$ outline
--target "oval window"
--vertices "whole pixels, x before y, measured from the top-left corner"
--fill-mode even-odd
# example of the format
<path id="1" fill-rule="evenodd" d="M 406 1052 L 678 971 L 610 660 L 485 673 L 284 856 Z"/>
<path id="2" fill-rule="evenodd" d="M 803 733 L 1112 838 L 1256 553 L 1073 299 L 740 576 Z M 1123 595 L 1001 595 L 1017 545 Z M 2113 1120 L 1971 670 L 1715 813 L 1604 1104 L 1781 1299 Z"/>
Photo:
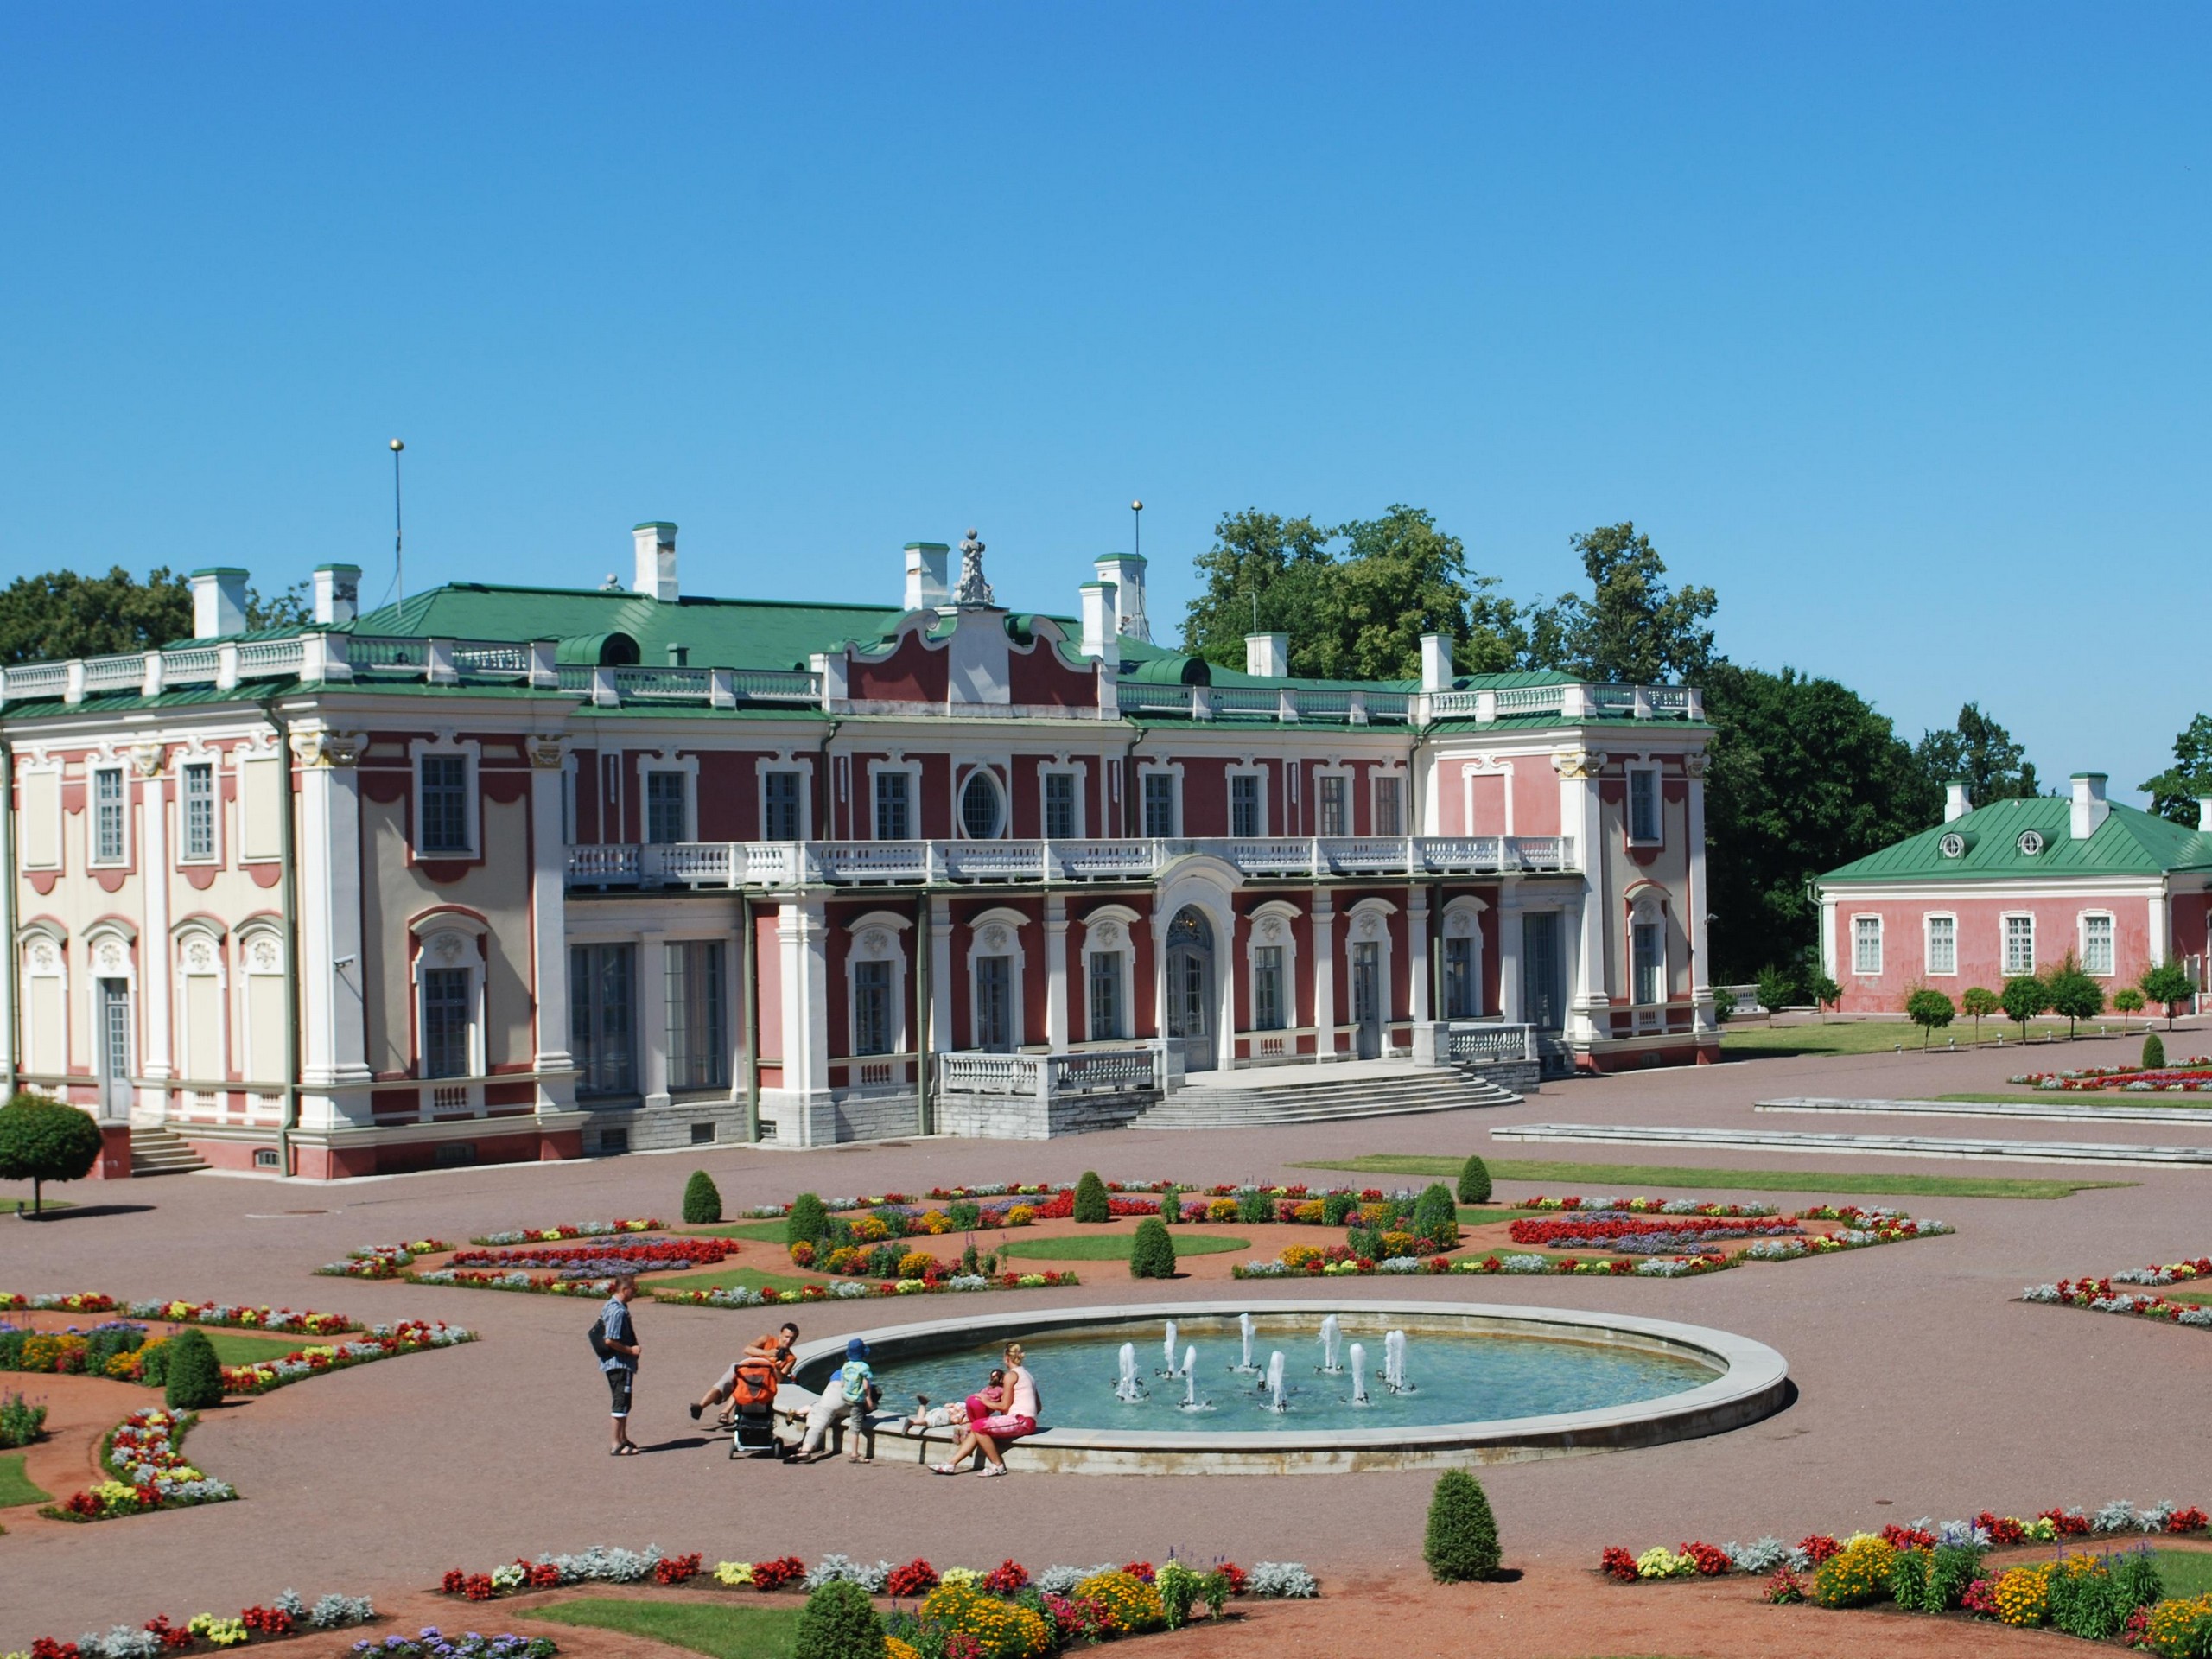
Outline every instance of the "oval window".
<path id="1" fill-rule="evenodd" d="M 971 774 L 962 792 L 961 809 L 963 829 L 969 840 L 995 839 L 999 833 L 1001 812 L 999 793 L 995 779 L 988 771 L 979 769 Z"/>

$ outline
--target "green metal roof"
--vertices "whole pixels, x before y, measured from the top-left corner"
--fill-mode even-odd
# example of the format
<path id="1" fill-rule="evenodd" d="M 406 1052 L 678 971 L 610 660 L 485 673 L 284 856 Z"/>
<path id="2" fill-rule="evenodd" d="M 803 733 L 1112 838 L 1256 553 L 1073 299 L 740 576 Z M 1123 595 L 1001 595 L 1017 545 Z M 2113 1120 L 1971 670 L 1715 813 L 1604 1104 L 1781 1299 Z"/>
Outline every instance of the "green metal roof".
<path id="1" fill-rule="evenodd" d="M 2212 868 L 2212 838 L 2130 805 L 2112 803 L 2107 817 L 2089 837 L 2076 842 L 2071 835 L 2071 800 L 2063 796 L 1995 801 L 1861 858 L 1821 876 L 1823 883 L 1995 880 L 2064 876 L 2157 876 L 2171 871 Z M 1961 856 L 1946 857 L 1940 849 L 1944 837 L 1955 832 L 1967 842 Z M 2020 837 L 2030 830 L 2042 839 L 2039 852 L 2023 852 Z"/>

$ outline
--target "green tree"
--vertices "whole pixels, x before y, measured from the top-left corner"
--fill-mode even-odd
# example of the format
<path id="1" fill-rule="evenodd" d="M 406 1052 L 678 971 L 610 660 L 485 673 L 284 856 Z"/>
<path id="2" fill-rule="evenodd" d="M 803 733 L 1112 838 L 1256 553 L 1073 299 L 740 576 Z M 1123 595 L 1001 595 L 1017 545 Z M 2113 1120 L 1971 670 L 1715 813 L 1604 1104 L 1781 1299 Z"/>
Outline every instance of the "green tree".
<path id="1" fill-rule="evenodd" d="M 2157 1070 L 2164 1068 L 2166 1063 L 2166 1056 L 2162 1040 L 2155 1031 L 2146 1032 L 2141 1052 L 2140 1064 L 2143 1070 Z"/>
<path id="2" fill-rule="evenodd" d="M 162 647 L 194 636 L 194 607 L 186 578 L 158 566 L 141 582 L 119 565 L 100 577 L 62 570 L 20 577 L 0 591 L 0 664 L 123 654 Z M 307 621 L 310 613 L 304 584 L 296 584 L 270 599 L 248 588 L 245 623 L 249 628 L 294 626 Z"/>
<path id="3" fill-rule="evenodd" d="M 2061 960 L 2043 976 L 2049 1009 L 2068 1019 L 2069 1039 L 2075 1035 L 2077 1020 L 2094 1018 L 2103 1012 L 2105 1001 L 2102 988 L 2082 969 L 2076 955 L 2070 948 Z"/>
<path id="4" fill-rule="evenodd" d="M 830 1230 L 828 1212 L 820 1198 L 810 1192 L 802 1192 L 795 1198 L 787 1217 L 785 1232 L 787 1243 L 805 1243 L 818 1248 L 827 1237 Z"/>
<path id="5" fill-rule="evenodd" d="M 1648 684 L 1679 678 L 1689 683 L 1701 681 L 1716 660 L 1711 619 L 1718 606 L 1717 593 L 1709 587 L 1688 586 L 1671 590 L 1664 580 L 1667 566 L 1646 536 L 1624 521 L 1578 534 L 1571 538 L 1592 588 L 1589 598 L 1570 593 L 1531 615 L 1529 623 L 1530 651 L 1536 662 L 1572 671 L 1596 682 Z"/>
<path id="6" fill-rule="evenodd" d="M 1756 977 L 1758 1001 L 1770 1017 L 1796 1001 L 1800 994 L 1800 988 L 1794 973 L 1786 967 L 1770 963 L 1758 969 Z"/>
<path id="7" fill-rule="evenodd" d="M 2139 787 L 2152 798 L 2152 810 L 2168 820 L 2190 828 L 2197 828 L 2199 818 L 2198 799 L 2212 795 L 2212 715 L 2198 714 L 2174 741 L 2175 765 L 2144 782 Z"/>
<path id="8" fill-rule="evenodd" d="M 721 1218 L 721 1198 L 715 1183 L 705 1170 L 695 1170 L 689 1179 L 682 1197 L 682 1214 L 685 1224 L 695 1225 L 718 1224 Z"/>
<path id="9" fill-rule="evenodd" d="M 1244 637 L 1254 632 L 1286 632 L 1294 642 L 1317 635 L 1319 597 L 1333 563 L 1327 548 L 1336 531 L 1306 517 L 1288 518 L 1251 508 L 1224 515 L 1217 524 L 1215 545 L 1194 561 L 1202 591 L 1189 602 L 1183 626 L 1183 649 L 1221 665 L 1241 670 L 1245 663 Z"/>
<path id="10" fill-rule="evenodd" d="M 798 1618 L 791 1654 L 793 1659 L 880 1659 L 886 1649 L 882 1624 L 864 1587 L 849 1580 L 836 1580 L 821 1584 L 810 1592 Z"/>
<path id="11" fill-rule="evenodd" d="M 2147 968 L 2137 982 L 2147 999 L 2165 1007 L 2171 1031 L 2182 1007 L 2194 997 L 2196 988 L 2189 973 L 2177 963 L 2169 961 Z"/>
<path id="12" fill-rule="evenodd" d="M 1171 1185 L 1163 1189 L 1160 1196 L 1160 1216 L 1163 1225 L 1173 1226 L 1181 1222 L 1181 1202 L 1179 1190 Z"/>
<path id="13" fill-rule="evenodd" d="M 1961 999 L 1961 1010 L 1974 1020 L 1975 1041 L 1979 1041 L 1979 1027 L 1981 1020 L 1999 1011 L 2001 1005 L 1997 995 L 1984 987 L 1975 986 L 1964 990 Z"/>
<path id="14" fill-rule="evenodd" d="M 1435 1581 L 1460 1582 L 1489 1579 L 1497 1573 L 1503 1558 L 1496 1521 L 1484 1490 L 1471 1473 L 1454 1468 L 1442 1473 L 1436 1483 L 1427 1519 L 1423 1555 Z"/>
<path id="15" fill-rule="evenodd" d="M 1459 1237 L 1453 1191 L 1440 1182 L 1427 1185 L 1416 1201 L 1413 1219 L 1413 1231 L 1442 1249 L 1455 1247 Z"/>
<path id="16" fill-rule="evenodd" d="M 1480 1154 L 1470 1154 L 1459 1177 L 1456 1196 L 1459 1203 L 1472 1205 L 1485 1203 L 1492 1197 L 1493 1185 L 1491 1176 Z"/>
<path id="17" fill-rule="evenodd" d="M 165 1345 L 167 1351 L 165 1403 L 173 1411 L 200 1411 L 220 1406 L 223 1395 L 219 1362 L 207 1337 L 196 1327 L 187 1327 L 170 1338 Z"/>
<path id="18" fill-rule="evenodd" d="M 1132 1278 L 1172 1279 L 1176 1274 L 1177 1257 L 1172 1233 L 1157 1217 L 1147 1217 L 1140 1220 L 1132 1242 L 1129 1269 Z"/>
<path id="19" fill-rule="evenodd" d="M 2024 1042 L 2026 1038 L 2028 1022 L 2049 1008 L 2049 991 L 2044 981 L 2034 975 L 2022 975 L 2007 978 L 1999 995 L 1999 1005 L 2008 1017 L 2020 1025 Z"/>
<path id="20" fill-rule="evenodd" d="M 42 1213 L 42 1187 L 47 1181 L 69 1182 L 86 1177 L 97 1163 L 104 1146 L 101 1130 L 92 1118 L 80 1109 L 42 1095 L 24 1091 L 16 1094 L 0 1110 L 0 1180 L 29 1180 L 33 1185 L 33 1216 Z"/>
<path id="21" fill-rule="evenodd" d="M 1795 957 L 1812 944 L 1817 931 L 1817 909 L 1807 892 L 1813 878 L 1925 828 L 1941 814 L 1941 786 L 1930 784 L 1891 721 L 1858 695 L 1832 680 L 1807 677 L 1786 668 L 1777 674 L 1716 660 L 1703 674 L 1707 715 L 1714 728 L 1707 781 L 1707 847 L 1713 898 L 1709 948 L 1722 982 L 1748 979 L 1764 964 Z"/>
<path id="22" fill-rule="evenodd" d="M 1940 990 L 1921 985 L 1912 989 L 1905 999 L 1904 1010 L 1910 1019 L 1923 1028 L 1923 1048 L 1927 1047 L 1935 1030 L 1948 1027 L 1954 1020 L 1956 1010 L 1949 996 Z"/>
<path id="23" fill-rule="evenodd" d="M 1112 1220 L 1109 1196 L 1103 1181 L 1096 1172 L 1087 1170 L 1080 1176 L 1073 1194 L 1073 1219 L 1079 1224 L 1103 1224 Z"/>
<path id="24" fill-rule="evenodd" d="M 2024 746 L 2013 741 L 2006 729 L 1970 702 L 1962 706 L 1955 728 L 1926 732 L 1914 751 L 1929 786 L 1939 792 L 1951 779 L 1966 782 L 1971 801 L 1976 807 L 2000 799 L 2030 798 L 2038 793 L 2035 766 L 2024 759 Z"/>
<path id="25" fill-rule="evenodd" d="M 1834 1008 L 1838 1005 L 1843 993 L 1841 986 L 1824 971 L 1815 970 L 1808 980 L 1806 988 L 1817 1008 Z"/>
<path id="26" fill-rule="evenodd" d="M 2129 1020 L 2133 1014 L 2144 1011 L 2146 1006 L 2146 1000 L 2140 989 L 2134 987 L 2124 987 L 2115 991 L 2112 998 L 2113 1008 L 2123 1015 L 2123 1033 L 2126 1033 Z"/>

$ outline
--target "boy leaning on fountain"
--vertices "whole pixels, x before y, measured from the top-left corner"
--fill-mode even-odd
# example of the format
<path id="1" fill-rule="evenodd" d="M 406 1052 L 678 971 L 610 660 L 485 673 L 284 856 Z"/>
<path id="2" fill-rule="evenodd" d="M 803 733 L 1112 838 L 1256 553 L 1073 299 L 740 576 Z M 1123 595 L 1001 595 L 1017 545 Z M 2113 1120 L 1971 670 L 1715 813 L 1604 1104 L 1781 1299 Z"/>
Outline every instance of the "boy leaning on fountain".
<path id="1" fill-rule="evenodd" d="M 808 1462 L 830 1454 L 826 1440 L 830 1428 L 840 1416 L 845 1417 L 849 1462 L 864 1462 L 863 1437 L 867 1415 L 879 1397 L 868 1360 L 868 1351 L 865 1340 L 856 1337 L 848 1340 L 844 1363 L 824 1384 L 821 1396 L 809 1412 L 805 1433 L 796 1459 Z"/>

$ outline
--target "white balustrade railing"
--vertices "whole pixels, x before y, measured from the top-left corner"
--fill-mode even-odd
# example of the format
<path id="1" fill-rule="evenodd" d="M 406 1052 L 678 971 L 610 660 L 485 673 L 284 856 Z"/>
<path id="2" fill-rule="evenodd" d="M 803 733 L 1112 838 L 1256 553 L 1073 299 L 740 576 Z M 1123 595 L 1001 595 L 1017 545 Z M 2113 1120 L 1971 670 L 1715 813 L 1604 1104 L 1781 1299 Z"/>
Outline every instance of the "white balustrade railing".
<path id="1" fill-rule="evenodd" d="M 1479 1022 L 1450 1024 L 1446 1029 L 1440 1047 L 1445 1059 L 1452 1064 L 1491 1064 L 1531 1061 L 1540 1058 L 1534 1028 L 1529 1025 Z"/>
<path id="2" fill-rule="evenodd" d="M 1050 1054 L 1021 1054 L 962 1051 L 944 1054 L 937 1062 L 938 1085 L 940 1091 L 1049 1099 L 1102 1093 L 1122 1093 L 1164 1088 L 1165 1050 L 1157 1045 Z"/>
<path id="3" fill-rule="evenodd" d="M 238 673 L 241 677 L 267 677 L 298 673 L 305 661 L 305 641 L 299 638 L 243 642 L 238 647 Z"/>
<path id="4" fill-rule="evenodd" d="M 636 884 L 642 874 L 642 849 L 635 844 L 580 844 L 569 849 L 568 868 L 570 883 Z"/>
<path id="5" fill-rule="evenodd" d="M 1038 1091 L 1043 1056 L 976 1052 L 957 1052 L 943 1055 L 937 1062 L 938 1088 L 944 1092 L 1033 1096 Z"/>
<path id="6" fill-rule="evenodd" d="M 146 676 L 146 656 L 143 653 L 85 660 L 85 689 L 89 693 L 128 689 L 136 690 L 143 685 Z"/>

